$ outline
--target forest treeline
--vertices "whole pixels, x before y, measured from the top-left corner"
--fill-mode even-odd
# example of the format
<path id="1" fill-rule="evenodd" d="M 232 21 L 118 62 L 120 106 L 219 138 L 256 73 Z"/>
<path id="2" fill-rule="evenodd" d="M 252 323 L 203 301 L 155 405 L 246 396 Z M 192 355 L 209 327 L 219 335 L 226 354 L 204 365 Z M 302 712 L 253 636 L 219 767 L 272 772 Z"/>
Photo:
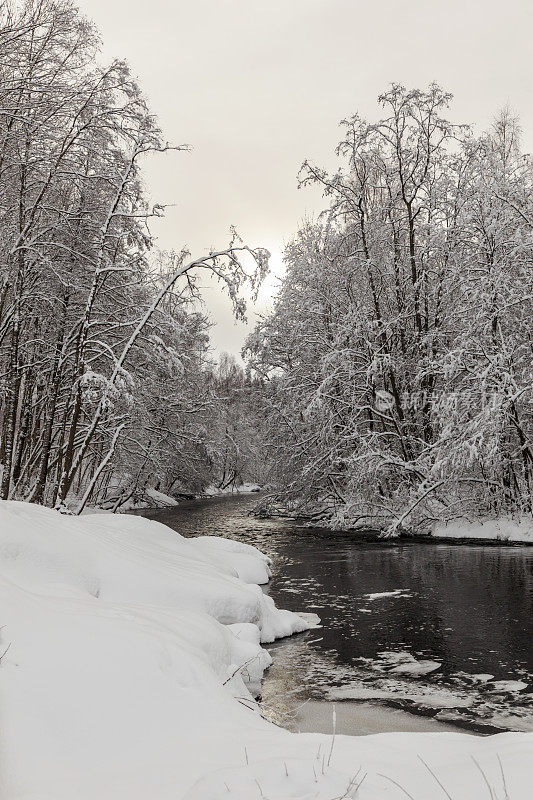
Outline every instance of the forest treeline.
<path id="1" fill-rule="evenodd" d="M 488 134 L 475 137 L 469 127 L 452 124 L 447 115 L 451 97 L 435 85 L 418 92 L 395 85 L 379 99 L 383 118 L 371 124 L 356 115 L 344 121 L 338 151 L 341 167 L 333 174 L 305 161 L 300 174 L 301 185 L 319 184 L 328 202 L 318 221 L 304 223 L 285 251 L 286 276 L 272 313 L 262 320 L 246 344 L 250 364 L 266 383 L 264 400 L 269 432 L 266 443 L 274 488 L 270 501 L 341 527 L 372 526 L 393 534 L 403 528 L 429 528 L 434 520 L 451 520 L 457 517 L 531 513 L 533 485 L 533 339 L 533 162 L 521 152 L 519 124 L 507 110 L 497 118 Z"/>
<path id="2" fill-rule="evenodd" d="M 212 483 L 220 486 L 254 477 L 254 440 L 246 426 L 236 425 L 239 406 L 253 407 L 260 380 L 249 377 L 227 357 L 215 366 L 209 354 L 209 324 L 196 299 L 195 276 L 199 269 L 211 269 L 231 296 L 237 316 L 244 312 L 240 289 L 248 278 L 254 286 L 266 269 L 267 252 L 247 249 L 234 234 L 227 249 L 193 261 L 187 252 L 158 253 L 150 233 L 149 220 L 164 213 L 162 207 L 151 205 L 143 186 L 141 169 L 148 155 L 172 150 L 165 140 L 126 64 L 118 60 L 106 67 L 99 66 L 100 37 L 72 3 L 53 0 L 26 0 L 20 3 L 0 2 L 0 431 L 1 499 L 19 499 L 80 511 L 88 501 L 116 509 L 148 488 L 174 493 L 199 491 Z"/>
<path id="3" fill-rule="evenodd" d="M 333 174 L 305 161 L 299 182 L 324 188 L 325 212 L 303 225 L 285 251 L 286 274 L 272 312 L 261 319 L 245 345 L 246 371 L 225 355 L 216 365 L 209 352 L 209 323 L 199 304 L 196 275 L 201 268 L 216 273 L 240 317 L 244 314 L 241 288 L 247 279 L 255 289 L 267 269 L 267 251 L 247 249 L 234 233 L 227 248 L 194 260 L 186 251 L 159 253 L 150 232 L 150 220 L 165 212 L 149 200 L 141 177 L 146 158 L 175 149 L 168 145 L 125 62 L 99 66 L 99 35 L 69 0 L 0 1 L 0 496 L 80 511 L 88 503 L 118 509 L 150 488 L 175 495 L 254 480 L 271 488 L 265 507 L 280 506 L 340 527 L 375 526 L 391 533 L 465 515 L 531 514 L 533 486 L 532 355 L 533 163 L 521 152 L 519 123 L 505 111 L 482 137 L 448 119 L 450 97 L 437 86 L 411 91 L 395 85 L 379 99 L 383 118 L 369 124 L 356 115 L 344 121 L 338 151 L 341 167 Z"/>

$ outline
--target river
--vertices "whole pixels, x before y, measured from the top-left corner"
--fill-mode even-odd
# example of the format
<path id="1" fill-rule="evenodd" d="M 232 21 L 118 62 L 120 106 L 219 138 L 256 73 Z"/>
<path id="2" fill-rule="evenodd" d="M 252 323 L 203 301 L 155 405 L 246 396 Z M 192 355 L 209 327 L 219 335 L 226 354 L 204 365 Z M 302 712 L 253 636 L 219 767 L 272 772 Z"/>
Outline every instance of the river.
<path id="1" fill-rule="evenodd" d="M 256 546 L 273 558 L 274 576 L 265 589 L 280 607 L 318 614 L 321 626 L 267 647 L 275 660 L 264 681 L 262 700 L 265 716 L 292 730 L 331 732 L 334 708 L 337 732 L 363 734 L 392 730 L 423 731 L 459 729 L 482 734 L 499 730 L 533 730 L 533 547 L 497 546 L 366 540 L 357 535 L 301 526 L 282 518 L 263 519 L 250 515 L 258 496 L 235 495 L 185 502 L 176 507 L 136 512 L 165 524 L 185 536 L 216 535 L 238 539 Z"/>

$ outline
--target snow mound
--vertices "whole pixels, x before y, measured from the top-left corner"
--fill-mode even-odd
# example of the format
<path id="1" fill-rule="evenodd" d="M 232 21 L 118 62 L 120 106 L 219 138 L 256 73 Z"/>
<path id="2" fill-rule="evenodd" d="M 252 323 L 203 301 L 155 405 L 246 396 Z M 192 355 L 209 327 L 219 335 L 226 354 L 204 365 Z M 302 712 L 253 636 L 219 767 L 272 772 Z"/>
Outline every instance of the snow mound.
<path id="1" fill-rule="evenodd" d="M 317 629 L 322 627 L 321 620 L 320 616 L 315 613 L 309 612 L 299 612 L 298 616 L 306 621 L 310 629 Z"/>
<path id="2" fill-rule="evenodd" d="M 225 539 L 212 544 L 182 537 L 159 523 L 135 516 L 109 515 L 89 515 L 82 517 L 68 517 L 48 509 L 17 502 L 3 502 L 2 507 L 2 523 L 0 531 L 0 564 L 9 564 L 9 576 L 22 587 L 54 595 L 56 584 L 66 584 L 91 597 L 113 602 L 130 602 L 163 605 L 181 609 L 200 610 L 222 623 L 249 622 L 256 624 L 261 632 L 261 641 L 266 642 L 307 629 L 307 623 L 294 614 L 276 609 L 272 600 L 264 595 L 259 586 L 243 583 L 254 579 L 264 582 L 269 568 L 266 558 L 253 548 L 245 549 L 237 543 L 233 554 Z"/>
<path id="3" fill-rule="evenodd" d="M 303 630 L 317 622 L 280 609 L 250 580 L 252 567 L 263 578 L 269 561 L 255 549 L 216 540 L 209 542 L 184 539 L 158 523 L 132 516 L 92 515 L 76 518 L 22 503 L 0 501 L 0 797 L 4 800 L 201 800 L 268 798 L 272 800 L 332 800 L 335 796 L 360 800 L 400 800 L 407 792 L 418 800 L 438 800 L 443 790 L 420 760 L 420 756 L 441 777 L 454 800 L 470 800 L 487 789 L 471 755 L 475 756 L 497 795 L 503 797 L 500 758 L 511 800 L 529 800 L 533 735 L 515 734 L 479 739 L 459 734 L 386 734 L 364 737 L 294 735 L 263 720 L 254 698 L 260 690 L 261 676 L 272 660 L 260 643 Z"/>
<path id="4" fill-rule="evenodd" d="M 265 577 L 269 559 L 252 547 L 216 540 L 211 545 L 182 537 L 162 525 L 134 516 L 92 515 L 72 518 L 38 506 L 6 501 L 0 504 L 0 676 L 0 713 L 3 725 L 0 752 L 0 793 L 2 800 L 34 796 L 45 800 L 144 798 L 176 798 L 208 768 L 220 737 L 232 743 L 236 730 L 256 731 L 263 724 L 254 697 L 260 693 L 261 679 L 272 658 L 259 644 L 309 628 L 307 622 L 290 612 L 279 610 L 257 585 L 248 584 L 239 578 Z"/>
<path id="5" fill-rule="evenodd" d="M 144 494 L 154 502 L 156 506 L 177 506 L 178 502 L 176 499 L 169 495 L 153 488 L 147 488 Z"/>
<path id="6" fill-rule="evenodd" d="M 237 571 L 238 576 L 246 583 L 267 584 L 272 574 L 270 568 L 271 560 L 252 545 L 247 544 L 221 537 L 207 536 L 194 538 L 195 546 L 208 555 L 214 556 L 218 563 L 223 563 L 230 567 L 234 567 Z"/>

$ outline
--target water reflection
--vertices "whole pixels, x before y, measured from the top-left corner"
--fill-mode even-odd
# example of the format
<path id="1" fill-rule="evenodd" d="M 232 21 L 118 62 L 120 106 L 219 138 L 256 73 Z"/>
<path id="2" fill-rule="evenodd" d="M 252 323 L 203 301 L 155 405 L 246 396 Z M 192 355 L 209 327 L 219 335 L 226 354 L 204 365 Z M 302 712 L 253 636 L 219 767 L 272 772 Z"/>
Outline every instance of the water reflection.
<path id="1" fill-rule="evenodd" d="M 509 670 L 533 670 L 532 636 L 533 632 L 533 556 L 530 549 L 411 544 L 390 547 L 366 543 L 338 542 L 337 547 L 325 546 L 322 537 L 307 533 L 305 542 L 289 542 L 286 547 L 291 556 L 275 574 L 270 593 L 285 606 L 296 609 L 304 602 L 324 619 L 324 646 L 335 648 L 344 662 L 363 656 L 374 657 L 382 650 L 404 649 L 435 658 L 442 662 L 442 673 L 447 674 L 461 670 L 495 673 L 496 677 L 506 677 Z M 391 592 L 399 588 L 410 590 L 405 595 L 370 599 L 365 595 Z M 309 585 L 308 577 L 312 569 L 316 580 Z"/>
<path id="2" fill-rule="evenodd" d="M 263 520 L 248 515 L 257 498 L 241 496 L 188 503 L 172 509 L 151 510 L 145 514 L 166 524 L 186 536 L 210 534 L 240 538 L 258 546 L 275 560 L 275 574 L 267 590 L 280 606 L 294 610 L 315 611 L 323 621 L 322 629 L 276 646 L 276 665 L 264 688 L 271 704 L 282 693 L 287 699 L 273 704 L 281 720 L 286 711 L 293 714 L 300 699 L 330 696 L 332 688 L 352 687 L 352 695 L 361 698 L 361 686 L 372 689 L 377 697 L 427 714 L 430 708 L 442 718 L 521 729 L 533 728 L 533 708 L 530 682 L 533 671 L 533 549 L 529 547 L 461 545 L 361 541 L 354 536 L 298 527 L 293 522 L 279 519 Z M 429 674 L 395 676 L 386 652 L 441 664 Z M 505 691 L 493 681 L 521 681 L 520 690 Z M 276 681 L 284 683 L 284 690 L 276 691 Z M 430 696 L 441 698 L 440 708 Z"/>

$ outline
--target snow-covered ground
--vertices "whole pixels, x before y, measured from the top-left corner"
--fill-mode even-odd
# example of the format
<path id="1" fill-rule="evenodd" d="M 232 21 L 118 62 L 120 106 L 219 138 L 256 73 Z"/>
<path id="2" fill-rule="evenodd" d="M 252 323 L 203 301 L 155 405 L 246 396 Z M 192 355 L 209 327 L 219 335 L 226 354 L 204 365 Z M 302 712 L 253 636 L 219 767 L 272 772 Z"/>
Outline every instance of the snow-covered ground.
<path id="1" fill-rule="evenodd" d="M 125 513 L 137 509 L 167 507 L 178 506 L 179 500 L 175 497 L 155 489 L 148 487 L 137 492 L 120 505 L 118 509 L 118 513 Z M 238 494 L 258 493 L 261 487 L 254 483 L 246 482 L 237 487 L 232 485 L 221 489 L 212 485 L 207 487 L 201 495 L 207 497 L 213 497 Z M 83 514 L 108 513 L 108 510 L 89 505 L 84 508 Z M 73 494 L 69 499 L 69 508 L 76 509 L 79 503 L 79 498 Z M 193 497 L 184 493 L 183 497 Z"/>
<path id="2" fill-rule="evenodd" d="M 0 797 L 4 800 L 284 800 L 331 800 L 350 797 L 360 800 L 440 800 L 446 796 L 455 800 L 527 800 L 532 793 L 533 734 L 506 734 L 485 738 L 456 734 L 384 734 L 362 737 L 291 734 L 263 720 L 253 699 L 270 657 L 259 644 L 308 628 L 309 621 L 277 608 L 256 584 L 269 580 L 269 560 L 253 547 L 217 538 L 184 539 L 156 522 L 133 516 L 91 515 L 75 518 L 23 503 L 3 502 L 0 508 Z"/>
<path id="3" fill-rule="evenodd" d="M 137 492 L 130 497 L 118 506 L 117 513 L 126 513 L 133 510 L 139 509 L 177 506 L 179 502 L 176 498 L 155 489 L 149 487 Z M 88 504 L 83 508 L 82 515 L 104 513 L 113 513 L 111 509 Z M 76 509 L 79 504 L 79 498 L 74 494 L 69 495 L 67 504 L 70 509 Z"/>
<path id="4" fill-rule="evenodd" d="M 232 494 L 240 494 L 255 493 L 259 492 L 261 487 L 257 484 L 249 482 L 246 482 L 238 486 L 232 484 L 224 488 L 220 488 L 213 485 L 206 487 L 203 493 L 206 496 L 216 496 Z"/>
<path id="5" fill-rule="evenodd" d="M 471 521 L 464 519 L 455 520 L 448 523 L 437 523 L 432 530 L 432 535 L 436 537 L 455 539 L 490 540 L 506 542 L 520 542 L 533 544 L 533 517 L 524 517 L 517 519 L 509 518 L 487 519 Z"/>

